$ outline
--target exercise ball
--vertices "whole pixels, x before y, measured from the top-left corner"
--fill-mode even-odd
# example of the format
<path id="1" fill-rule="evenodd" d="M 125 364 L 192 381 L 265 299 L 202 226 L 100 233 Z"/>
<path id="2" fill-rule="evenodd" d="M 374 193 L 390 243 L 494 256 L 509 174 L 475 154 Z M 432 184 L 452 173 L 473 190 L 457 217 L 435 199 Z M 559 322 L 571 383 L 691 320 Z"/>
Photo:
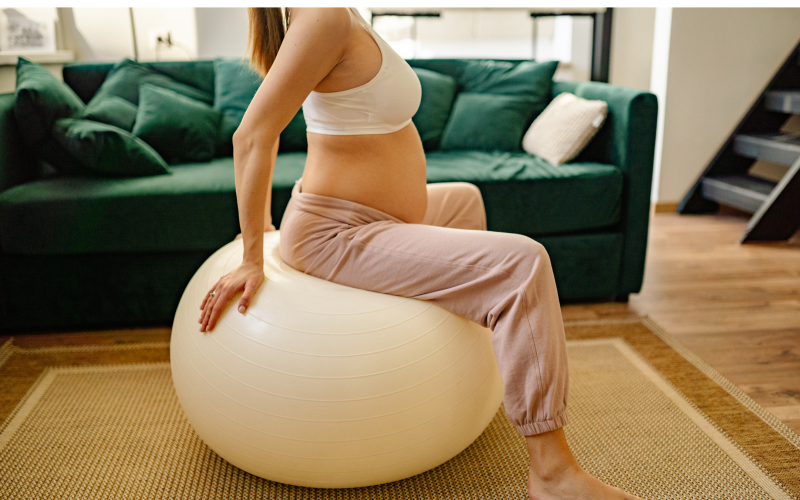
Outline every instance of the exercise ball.
<path id="1" fill-rule="evenodd" d="M 265 279 L 244 315 L 236 311 L 238 296 L 228 304 L 212 332 L 199 332 L 199 307 L 204 297 L 220 277 L 237 267 L 243 260 L 243 242 L 237 239 L 215 252 L 194 275 L 182 296 L 173 325 L 170 354 L 174 387 L 186 417 L 201 439 L 222 458 L 247 472 L 274 481 L 301 486 L 328 488 L 359 487 L 389 482 L 416 475 L 446 462 L 469 446 L 486 428 L 500 407 L 503 388 L 491 343 L 491 331 L 427 302 L 346 287 L 298 272 L 284 263 L 279 256 L 279 231 L 264 233 Z"/>

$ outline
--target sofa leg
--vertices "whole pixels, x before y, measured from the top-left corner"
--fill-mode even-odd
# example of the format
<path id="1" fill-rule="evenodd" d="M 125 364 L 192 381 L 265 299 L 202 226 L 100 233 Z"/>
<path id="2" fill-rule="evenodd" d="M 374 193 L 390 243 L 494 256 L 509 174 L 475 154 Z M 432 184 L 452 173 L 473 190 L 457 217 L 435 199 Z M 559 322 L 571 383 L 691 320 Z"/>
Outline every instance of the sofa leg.
<path id="1" fill-rule="evenodd" d="M 626 294 L 620 294 L 615 297 L 614 298 L 614 302 L 627 303 L 629 300 L 629 294 L 625 293 Z"/>

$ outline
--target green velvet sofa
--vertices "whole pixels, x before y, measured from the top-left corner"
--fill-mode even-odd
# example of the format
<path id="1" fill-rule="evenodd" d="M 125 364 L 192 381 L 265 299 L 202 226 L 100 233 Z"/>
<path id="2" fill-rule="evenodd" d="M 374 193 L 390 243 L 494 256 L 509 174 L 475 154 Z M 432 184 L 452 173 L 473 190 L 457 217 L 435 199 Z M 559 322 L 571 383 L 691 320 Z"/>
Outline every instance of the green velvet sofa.
<path id="1" fill-rule="evenodd" d="M 5 332 L 170 324 L 185 285 L 207 257 L 239 232 L 232 156 L 222 157 L 206 162 L 171 166 L 172 175 L 120 179 L 62 176 L 43 178 L 37 173 L 37 162 L 23 145 L 13 111 L 15 94 L 0 95 L 0 323 Z M 600 83 L 552 82 L 552 96 L 565 92 L 608 102 L 608 119 L 589 145 L 573 162 L 557 167 L 521 151 L 443 151 L 426 142 L 428 182 L 468 181 L 479 187 L 485 202 L 489 230 L 526 234 L 541 242 L 550 254 L 562 301 L 623 300 L 640 289 L 644 271 L 657 110 L 654 94 Z M 304 130 L 295 126 L 284 132 L 276 166 L 273 183 L 272 216 L 278 228 L 294 183 L 304 168 Z M 215 82 L 213 61 L 152 63 L 152 67 L 180 81 L 213 94 Z M 99 88 L 113 64 L 75 63 L 64 66 L 63 79 L 86 103 Z M 463 60 L 410 60 L 412 66 L 451 75 L 461 84 Z"/>

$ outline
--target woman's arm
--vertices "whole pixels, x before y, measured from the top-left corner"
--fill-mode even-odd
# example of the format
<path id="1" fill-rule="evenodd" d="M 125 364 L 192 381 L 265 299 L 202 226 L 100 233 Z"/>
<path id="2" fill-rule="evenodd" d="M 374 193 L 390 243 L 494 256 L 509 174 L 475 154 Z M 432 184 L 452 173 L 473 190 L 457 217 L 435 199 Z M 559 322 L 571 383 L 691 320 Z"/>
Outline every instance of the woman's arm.
<path id="1" fill-rule="evenodd" d="M 279 137 L 273 147 L 271 162 L 270 174 L 266 185 L 269 186 L 265 203 L 264 218 L 265 225 L 264 226 L 264 232 L 277 230 L 272 223 L 271 204 L 271 190 L 274 171 L 276 164 L 277 155 L 279 148 Z"/>
<path id="2" fill-rule="evenodd" d="M 209 291 L 201 306 L 200 331 L 212 331 L 224 307 L 235 294 L 243 291 L 238 309 L 241 314 L 245 312 L 253 295 L 263 281 L 263 233 L 267 223 L 272 223 L 266 214 L 269 210 L 267 203 L 271 194 L 271 181 L 280 133 L 296 114 L 309 94 L 342 59 L 351 28 L 350 14 L 344 9 L 307 8 L 301 9 L 293 8 L 289 27 L 273 64 L 250 104 L 233 138 L 235 181 L 240 223 L 244 246 L 243 264 L 222 278 Z"/>
<path id="3" fill-rule="evenodd" d="M 271 210 L 271 193 L 272 179 L 276 163 L 277 153 L 279 149 L 279 139 L 278 139 L 272 149 L 272 158 L 269 170 L 269 174 L 266 185 L 270 187 L 266 193 L 264 216 L 264 232 L 277 230 L 272 223 Z M 237 192 L 241 189 L 239 187 L 241 176 L 235 177 L 236 188 Z M 239 233 L 234 239 L 238 239 L 242 238 L 242 233 Z"/>

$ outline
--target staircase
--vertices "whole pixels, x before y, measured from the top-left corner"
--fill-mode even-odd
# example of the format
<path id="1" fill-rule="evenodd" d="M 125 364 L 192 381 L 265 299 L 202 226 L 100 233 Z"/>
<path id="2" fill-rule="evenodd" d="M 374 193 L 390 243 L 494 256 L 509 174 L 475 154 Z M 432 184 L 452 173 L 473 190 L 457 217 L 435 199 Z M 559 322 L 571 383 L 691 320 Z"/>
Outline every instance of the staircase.
<path id="1" fill-rule="evenodd" d="M 786 127 L 800 117 L 800 102 L 800 44 L 798 44 L 745 116 L 679 205 L 678 212 L 682 214 L 710 213 L 718 211 L 720 203 L 753 214 L 740 242 L 775 240 L 787 240 L 800 228 L 800 134 L 800 127 L 790 131 Z M 753 173 L 756 162 L 789 167 L 780 178 L 767 179 Z"/>

